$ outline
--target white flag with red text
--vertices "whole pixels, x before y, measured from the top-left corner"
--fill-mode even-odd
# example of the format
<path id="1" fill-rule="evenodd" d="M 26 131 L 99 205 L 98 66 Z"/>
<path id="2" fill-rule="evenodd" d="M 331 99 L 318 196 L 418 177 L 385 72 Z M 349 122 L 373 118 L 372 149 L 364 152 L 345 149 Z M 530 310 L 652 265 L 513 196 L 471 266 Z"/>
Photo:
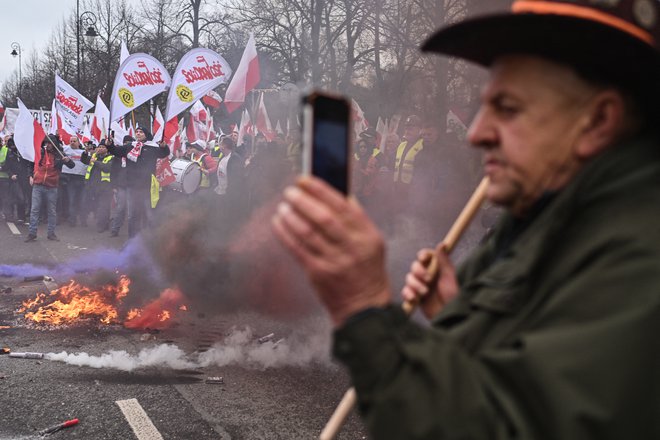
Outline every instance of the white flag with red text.
<path id="1" fill-rule="evenodd" d="M 55 102 L 57 111 L 61 118 L 70 126 L 77 130 L 81 129 L 85 113 L 93 107 L 93 103 L 87 99 L 59 76 L 55 74 Z"/>
<path id="2" fill-rule="evenodd" d="M 166 90 L 171 85 L 171 78 L 167 70 L 160 62 L 150 55 L 142 53 L 136 53 L 129 56 L 121 65 L 116 75 L 111 97 L 110 110 L 110 120 L 115 121 L 124 115 L 150 99 Z"/>
<path id="3" fill-rule="evenodd" d="M 256 87 L 260 80 L 259 60 L 258 60 L 254 36 L 251 32 L 249 39 L 238 67 L 231 82 L 228 87 L 225 96 L 225 105 L 230 113 L 243 104 L 247 93 Z"/>
<path id="4" fill-rule="evenodd" d="M 225 59 L 212 50 L 204 48 L 195 48 L 186 53 L 177 65 L 172 81 L 172 86 L 168 95 L 165 119 L 168 120 L 182 112 L 192 104 L 204 97 L 207 93 L 219 85 L 228 81 L 233 71 Z"/>

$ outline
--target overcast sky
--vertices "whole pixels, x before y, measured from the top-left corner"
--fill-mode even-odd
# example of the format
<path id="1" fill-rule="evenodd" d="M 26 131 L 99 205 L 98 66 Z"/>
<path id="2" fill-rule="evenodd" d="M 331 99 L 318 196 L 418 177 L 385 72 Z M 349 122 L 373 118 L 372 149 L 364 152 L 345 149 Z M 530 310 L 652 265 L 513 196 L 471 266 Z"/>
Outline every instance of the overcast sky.
<path id="1" fill-rule="evenodd" d="M 22 57 L 24 66 L 30 54 L 34 49 L 40 52 L 44 50 L 53 31 L 58 24 L 75 9 L 76 0 L 0 0 L 3 12 L 1 27 L 3 37 L 0 44 L 0 83 L 4 82 L 18 67 L 18 57 L 14 58 L 10 55 L 12 42 L 17 42 L 23 49 Z M 140 0 L 129 0 L 130 4 L 138 5 Z"/>

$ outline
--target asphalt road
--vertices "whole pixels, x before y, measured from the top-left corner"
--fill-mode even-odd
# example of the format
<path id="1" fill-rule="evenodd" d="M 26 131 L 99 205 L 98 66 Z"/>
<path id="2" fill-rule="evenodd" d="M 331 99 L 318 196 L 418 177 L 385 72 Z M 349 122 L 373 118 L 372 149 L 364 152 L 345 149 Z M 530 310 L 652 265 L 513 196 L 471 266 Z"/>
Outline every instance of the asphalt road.
<path id="1" fill-rule="evenodd" d="M 46 359 L 19 359 L 0 354 L 0 440 L 19 439 L 37 439 L 39 431 L 70 419 L 79 418 L 80 424 L 50 435 L 55 439 L 280 439 L 315 439 L 348 386 L 345 373 L 320 353 L 329 351 L 327 320 L 322 314 L 306 316 L 302 322 L 281 321 L 249 310 L 241 313 L 212 313 L 193 308 L 179 317 L 177 326 L 156 333 L 124 329 L 121 325 L 104 326 L 88 323 L 76 327 L 41 329 L 29 324 L 16 311 L 22 301 L 47 288 L 43 281 L 25 282 L 22 276 L 72 261 L 83 261 L 97 249 L 120 250 L 126 241 L 125 230 L 116 238 L 96 233 L 95 228 L 58 226 L 57 233 L 61 242 L 45 240 L 45 225 L 40 227 L 39 239 L 32 243 L 23 243 L 28 228 L 23 224 L 12 228 L 3 221 L 0 228 L 0 285 L 12 287 L 11 293 L 0 293 L 0 347 L 9 347 L 13 352 L 84 353 L 103 363 L 101 356 L 113 350 L 124 350 L 134 361 L 140 350 L 175 345 L 193 365 L 186 368 L 172 368 L 162 363 L 127 371 L 109 367 L 95 368 Z M 339 439 L 361 439 L 367 436 L 357 416 L 352 414 Z M 215 361 L 202 365 L 199 357 L 205 353 L 216 354 Z M 259 345 L 255 338 L 275 332 L 274 340 Z M 223 377 L 222 384 L 207 383 L 207 377 Z M 300 326 L 310 330 L 301 340 Z M 68 280 L 57 278 L 51 288 Z M 282 338 L 279 346 L 272 341 Z"/>

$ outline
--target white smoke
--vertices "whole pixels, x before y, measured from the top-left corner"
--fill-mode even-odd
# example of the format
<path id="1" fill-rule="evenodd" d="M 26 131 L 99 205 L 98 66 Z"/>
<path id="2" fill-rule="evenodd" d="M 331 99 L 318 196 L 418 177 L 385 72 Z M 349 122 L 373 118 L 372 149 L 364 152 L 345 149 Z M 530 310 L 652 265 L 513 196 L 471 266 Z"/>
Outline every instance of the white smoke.
<path id="1" fill-rule="evenodd" d="M 58 353 L 46 353 L 45 358 L 50 360 L 63 362 L 68 364 L 80 366 L 86 366 L 94 368 L 111 368 L 129 372 L 139 368 L 154 367 L 164 367 L 172 369 L 185 369 L 196 368 L 197 364 L 188 359 L 183 351 L 176 346 L 168 344 L 163 344 L 158 346 L 149 348 L 142 349 L 137 355 L 132 355 L 123 350 L 117 351 L 110 351 L 99 356 L 90 355 L 86 353 L 70 354 L 65 351 Z"/>
<path id="2" fill-rule="evenodd" d="M 71 365 L 84 366 L 95 368 L 110 368 L 128 372 L 141 368 L 154 367 L 167 368 L 175 370 L 200 368 L 214 366 L 238 365 L 247 368 L 261 369 L 285 367 L 289 366 L 304 367 L 313 363 L 325 366 L 332 366 L 329 351 L 329 337 L 327 333 L 322 334 L 300 335 L 292 334 L 285 339 L 276 337 L 260 344 L 252 329 L 248 327 L 241 329 L 233 328 L 229 335 L 221 342 L 215 344 L 206 352 L 188 356 L 177 345 L 165 344 L 143 349 L 135 356 L 123 350 L 111 351 L 99 356 L 90 355 L 86 353 L 46 353 L 45 358 L 49 360 L 63 362 Z"/>
<path id="3" fill-rule="evenodd" d="M 274 338 L 261 344 L 255 343 L 256 337 L 250 327 L 242 329 L 233 329 L 229 336 L 222 342 L 215 344 L 207 352 L 199 354 L 199 365 L 204 367 L 213 365 L 217 366 L 238 365 L 249 368 L 265 369 L 290 366 L 303 367 L 313 363 L 329 366 L 331 362 L 329 352 L 329 341 L 328 336 L 323 334 L 301 335 L 292 334 L 285 339 Z"/>

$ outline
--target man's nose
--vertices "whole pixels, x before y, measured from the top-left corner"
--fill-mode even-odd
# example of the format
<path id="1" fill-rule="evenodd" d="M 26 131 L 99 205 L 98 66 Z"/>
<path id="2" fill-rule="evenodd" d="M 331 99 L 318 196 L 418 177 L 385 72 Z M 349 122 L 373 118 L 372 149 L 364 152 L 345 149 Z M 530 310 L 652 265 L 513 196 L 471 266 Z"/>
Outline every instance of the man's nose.
<path id="1" fill-rule="evenodd" d="M 498 136 L 494 125 L 491 123 L 490 118 L 485 108 L 481 108 L 474 118 L 468 130 L 467 137 L 470 144 L 475 147 L 490 148 L 498 144 Z"/>

